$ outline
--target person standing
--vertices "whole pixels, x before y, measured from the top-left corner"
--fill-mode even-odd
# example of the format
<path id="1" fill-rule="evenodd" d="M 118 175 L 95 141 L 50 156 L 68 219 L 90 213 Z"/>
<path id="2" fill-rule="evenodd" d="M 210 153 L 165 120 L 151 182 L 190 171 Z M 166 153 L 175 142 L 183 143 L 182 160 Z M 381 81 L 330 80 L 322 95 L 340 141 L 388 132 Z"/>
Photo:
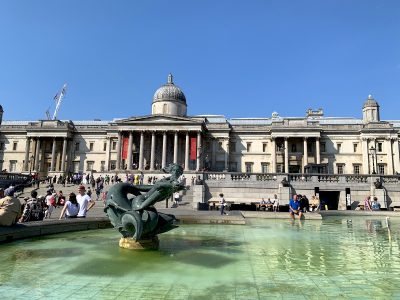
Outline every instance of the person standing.
<path id="1" fill-rule="evenodd" d="M 274 194 L 273 209 L 274 212 L 278 212 L 279 210 L 279 200 L 276 194 Z"/>
<path id="2" fill-rule="evenodd" d="M 228 215 L 229 214 L 225 213 L 226 200 L 225 201 L 224 196 L 221 192 L 221 194 L 219 194 L 220 201 L 219 199 L 220 207 L 220 211 L 221 213 L 219 214 L 223 215 L 226 214 L 224 215 Z"/>
<path id="3" fill-rule="evenodd" d="M 179 191 L 177 191 L 173 194 L 174 198 L 174 203 L 177 208 L 178 206 L 178 204 L 180 199 L 180 195 Z"/>
<path id="4" fill-rule="evenodd" d="M 77 202 L 77 198 L 75 194 L 76 193 L 70 193 L 69 198 L 69 199 L 65 204 L 61 212 L 59 219 L 60 219 L 64 218 L 64 214 L 65 214 L 65 218 L 77 218 L 77 217 L 79 210 L 79 203 Z"/>
<path id="5" fill-rule="evenodd" d="M 86 193 L 85 187 L 84 185 L 80 185 L 78 188 L 77 202 L 79 203 L 79 211 L 77 215 L 78 218 L 85 218 L 87 213 L 95 204 L 95 203 Z"/>

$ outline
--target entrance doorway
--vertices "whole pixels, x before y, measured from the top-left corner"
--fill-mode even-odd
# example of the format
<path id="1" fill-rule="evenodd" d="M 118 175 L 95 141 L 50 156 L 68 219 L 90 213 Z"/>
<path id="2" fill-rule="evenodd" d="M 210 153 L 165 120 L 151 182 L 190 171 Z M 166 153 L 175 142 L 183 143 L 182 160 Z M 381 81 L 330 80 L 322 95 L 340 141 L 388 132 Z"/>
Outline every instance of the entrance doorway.
<path id="1" fill-rule="evenodd" d="M 339 201 L 340 193 L 339 191 L 320 191 L 319 193 L 319 197 L 321 205 L 321 209 L 324 210 L 325 210 L 325 204 L 328 208 L 328 210 L 337 210 Z"/>

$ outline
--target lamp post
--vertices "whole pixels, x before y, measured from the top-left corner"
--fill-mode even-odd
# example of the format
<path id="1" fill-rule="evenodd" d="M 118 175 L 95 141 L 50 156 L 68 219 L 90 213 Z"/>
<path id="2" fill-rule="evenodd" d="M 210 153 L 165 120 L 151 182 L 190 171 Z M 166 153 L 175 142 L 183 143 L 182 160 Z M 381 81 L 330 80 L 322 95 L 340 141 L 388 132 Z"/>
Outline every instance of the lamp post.
<path id="1" fill-rule="evenodd" d="M 372 145 L 370 148 L 370 152 L 372 159 L 372 163 L 373 167 L 372 174 L 376 174 L 375 167 L 375 162 L 376 150 Z"/>

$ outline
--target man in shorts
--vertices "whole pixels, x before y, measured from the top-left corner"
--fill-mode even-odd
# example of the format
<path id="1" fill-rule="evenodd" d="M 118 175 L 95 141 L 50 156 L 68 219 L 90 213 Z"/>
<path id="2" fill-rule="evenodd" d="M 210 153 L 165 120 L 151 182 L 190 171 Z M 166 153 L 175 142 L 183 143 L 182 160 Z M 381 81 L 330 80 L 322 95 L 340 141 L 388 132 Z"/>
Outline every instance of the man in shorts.
<path id="1" fill-rule="evenodd" d="M 300 208 L 300 203 L 297 198 L 297 196 L 295 193 L 293 196 L 293 199 L 290 199 L 289 204 L 289 209 L 290 217 L 293 219 L 295 219 L 295 215 L 298 215 L 299 217 L 299 219 L 301 219 L 303 214 Z"/>

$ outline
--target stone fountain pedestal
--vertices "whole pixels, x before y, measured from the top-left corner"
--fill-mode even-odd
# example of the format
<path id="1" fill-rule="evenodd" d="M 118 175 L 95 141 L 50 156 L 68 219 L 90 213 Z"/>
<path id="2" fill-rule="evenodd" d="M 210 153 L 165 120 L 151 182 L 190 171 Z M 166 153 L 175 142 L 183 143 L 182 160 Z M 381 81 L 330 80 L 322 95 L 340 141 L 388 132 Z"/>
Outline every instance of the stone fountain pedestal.
<path id="1" fill-rule="evenodd" d="M 157 236 L 152 237 L 154 238 L 148 239 L 144 239 L 137 241 L 136 241 L 132 238 L 121 238 L 119 242 L 119 246 L 122 248 L 133 250 L 142 250 L 147 249 L 154 250 L 158 249 L 159 245 L 159 240 Z"/>

